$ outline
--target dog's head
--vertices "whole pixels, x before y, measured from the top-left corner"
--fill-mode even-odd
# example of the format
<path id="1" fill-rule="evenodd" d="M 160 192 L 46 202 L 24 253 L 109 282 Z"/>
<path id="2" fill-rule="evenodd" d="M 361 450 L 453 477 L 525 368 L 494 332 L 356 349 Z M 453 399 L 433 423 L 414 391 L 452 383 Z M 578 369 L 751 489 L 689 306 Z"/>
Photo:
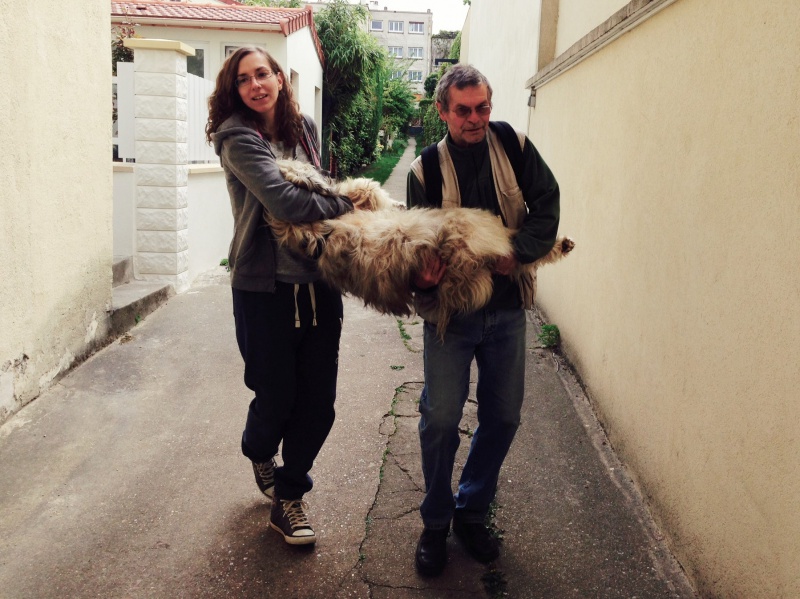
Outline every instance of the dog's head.
<path id="1" fill-rule="evenodd" d="M 339 194 L 347 196 L 353 203 L 356 210 L 364 210 L 371 211 L 405 209 L 405 205 L 392 199 L 387 192 L 383 190 L 379 183 L 371 179 L 362 177 L 346 179 L 338 184 L 338 190 Z"/>

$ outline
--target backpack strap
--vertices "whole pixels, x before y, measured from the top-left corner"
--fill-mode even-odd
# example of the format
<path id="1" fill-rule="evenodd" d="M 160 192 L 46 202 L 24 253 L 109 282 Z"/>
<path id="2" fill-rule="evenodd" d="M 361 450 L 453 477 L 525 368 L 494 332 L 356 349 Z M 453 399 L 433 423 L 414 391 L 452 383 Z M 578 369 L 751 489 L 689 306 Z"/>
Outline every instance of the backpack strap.
<path id="1" fill-rule="evenodd" d="M 438 155 L 438 144 L 434 143 L 424 148 L 421 153 L 421 158 L 427 201 L 431 206 L 442 207 L 442 178 Z M 523 154 L 517 133 L 509 123 L 502 121 L 492 121 L 489 126 L 501 141 L 505 152 L 510 162 L 518 184 L 522 181 L 523 171 Z"/>
<path id="2" fill-rule="evenodd" d="M 443 181 L 439 162 L 437 142 L 422 149 L 421 158 L 425 183 L 426 197 L 429 204 L 436 207 L 441 207 L 442 203 L 442 185 Z"/>
<path id="3" fill-rule="evenodd" d="M 509 123 L 502 121 L 494 121 L 489 123 L 493 131 L 501 141 L 506 154 L 509 159 L 517 181 L 519 186 L 521 182 L 523 173 L 523 155 L 518 136 L 516 132 Z"/>

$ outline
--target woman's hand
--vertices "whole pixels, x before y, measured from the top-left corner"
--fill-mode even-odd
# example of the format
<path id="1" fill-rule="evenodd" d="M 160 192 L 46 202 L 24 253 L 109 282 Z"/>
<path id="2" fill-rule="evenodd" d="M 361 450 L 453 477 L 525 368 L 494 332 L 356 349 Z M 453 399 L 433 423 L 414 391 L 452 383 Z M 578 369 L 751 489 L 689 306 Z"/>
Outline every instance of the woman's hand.
<path id="1" fill-rule="evenodd" d="M 416 275 L 414 282 L 415 286 L 420 289 L 429 289 L 439 284 L 446 270 L 446 264 L 437 256 L 433 256 L 424 266 L 422 270 Z"/>

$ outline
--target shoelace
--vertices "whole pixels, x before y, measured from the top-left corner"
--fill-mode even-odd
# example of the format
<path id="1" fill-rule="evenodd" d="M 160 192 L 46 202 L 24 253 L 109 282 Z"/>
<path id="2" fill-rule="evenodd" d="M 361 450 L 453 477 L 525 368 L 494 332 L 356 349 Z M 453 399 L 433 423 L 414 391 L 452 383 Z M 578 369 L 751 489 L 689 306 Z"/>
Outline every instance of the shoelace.
<path id="1" fill-rule="evenodd" d="M 305 511 L 309 508 L 306 502 L 302 500 L 281 500 L 285 516 L 289 519 L 290 524 L 293 529 L 304 528 L 310 528 L 310 524 Z"/>
<path id="2" fill-rule="evenodd" d="M 262 479 L 264 483 L 272 483 L 274 478 L 274 466 L 272 461 L 261 463 L 256 464 L 256 469 L 259 475 Z"/>

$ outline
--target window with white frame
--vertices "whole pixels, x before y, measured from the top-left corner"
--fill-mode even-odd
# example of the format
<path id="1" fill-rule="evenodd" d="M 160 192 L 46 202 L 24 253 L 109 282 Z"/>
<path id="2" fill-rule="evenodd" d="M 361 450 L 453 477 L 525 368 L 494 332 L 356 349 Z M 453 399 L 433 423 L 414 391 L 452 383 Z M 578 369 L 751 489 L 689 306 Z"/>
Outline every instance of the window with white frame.
<path id="1" fill-rule="evenodd" d="M 373 31 L 383 31 L 383 21 L 381 20 L 371 20 L 370 23 L 370 30 Z"/>
<path id="2" fill-rule="evenodd" d="M 403 47 L 399 46 L 389 46 L 388 49 L 389 56 L 396 58 L 403 58 Z"/>
<path id="3" fill-rule="evenodd" d="M 404 73 L 403 71 L 393 71 L 391 74 L 390 78 L 393 79 L 400 79 L 403 77 Z"/>
<path id="4" fill-rule="evenodd" d="M 423 47 L 408 47 L 408 57 L 412 59 L 423 59 Z"/>
<path id="5" fill-rule="evenodd" d="M 424 34 L 425 30 L 424 29 L 424 22 L 409 22 L 409 33 Z"/>
<path id="6" fill-rule="evenodd" d="M 403 33 L 403 25 L 404 25 L 403 21 L 393 21 L 389 20 L 389 32 L 396 33 Z"/>
<path id="7" fill-rule="evenodd" d="M 421 82 L 423 79 L 422 75 L 423 75 L 422 71 L 416 70 L 413 70 L 409 71 L 409 81 L 414 82 Z"/>

